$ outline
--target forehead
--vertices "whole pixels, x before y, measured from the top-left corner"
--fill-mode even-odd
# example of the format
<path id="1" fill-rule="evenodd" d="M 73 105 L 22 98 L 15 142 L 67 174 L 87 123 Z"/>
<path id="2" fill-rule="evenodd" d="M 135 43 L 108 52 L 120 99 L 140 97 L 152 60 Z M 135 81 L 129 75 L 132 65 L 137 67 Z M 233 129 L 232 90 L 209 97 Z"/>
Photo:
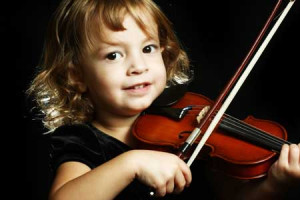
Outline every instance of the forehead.
<path id="1" fill-rule="evenodd" d="M 148 38 L 156 40 L 159 40 L 158 36 L 158 32 L 156 23 L 154 23 L 153 19 L 149 18 L 145 18 L 145 20 L 143 20 L 143 25 L 140 25 L 131 15 L 127 14 L 124 18 L 122 22 L 122 30 L 114 30 L 110 28 L 107 26 L 101 26 L 101 34 L 99 35 L 99 39 L 101 42 L 112 43 L 127 38 L 123 38 L 121 37 L 126 37 L 135 40 L 133 39 L 142 38 Z"/>
<path id="2" fill-rule="evenodd" d="M 99 13 L 95 15 L 93 20 L 90 21 L 89 27 L 86 35 L 85 44 L 87 51 L 94 51 L 98 49 L 98 45 L 96 45 L 100 42 L 109 42 L 110 36 L 112 32 L 119 32 L 123 31 L 132 27 L 128 19 L 131 18 L 137 26 L 147 37 L 159 40 L 158 35 L 158 29 L 157 24 L 152 13 L 146 12 L 142 10 L 137 11 L 132 14 L 127 11 L 123 10 L 119 10 L 119 12 L 111 12 L 108 14 L 103 13 Z"/>

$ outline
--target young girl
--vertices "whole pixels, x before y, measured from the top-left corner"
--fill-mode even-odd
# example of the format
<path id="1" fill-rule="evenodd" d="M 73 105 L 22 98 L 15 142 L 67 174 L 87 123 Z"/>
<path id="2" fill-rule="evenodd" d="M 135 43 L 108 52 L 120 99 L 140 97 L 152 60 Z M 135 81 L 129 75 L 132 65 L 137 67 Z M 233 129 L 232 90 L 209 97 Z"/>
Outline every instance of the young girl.
<path id="1" fill-rule="evenodd" d="M 131 128 L 134 122 L 141 112 L 150 106 L 168 84 L 182 83 L 188 81 L 188 59 L 185 53 L 181 48 L 171 28 L 171 24 L 157 6 L 150 0 L 62 0 L 50 24 L 43 56 L 42 69 L 35 78 L 29 91 L 35 94 L 37 102 L 45 115 L 44 123 L 51 133 L 51 162 L 55 176 L 49 196 L 50 199 L 149 199 L 149 190 L 153 190 L 158 197 L 171 193 L 179 194 L 192 183 L 191 171 L 184 161 L 169 153 L 156 151 L 135 149 L 137 141 L 131 134 Z M 208 173 L 212 178 L 212 183 L 218 187 L 220 183 L 224 186 L 217 190 L 221 199 L 229 198 L 231 199 L 243 197 L 251 199 L 263 199 L 277 197 L 285 191 L 283 187 L 290 183 L 295 185 L 300 178 L 299 155 L 300 145 L 283 146 L 279 160 L 272 166 L 267 179 L 255 183 L 243 181 L 244 187 L 238 192 L 241 182 L 212 173 Z"/>

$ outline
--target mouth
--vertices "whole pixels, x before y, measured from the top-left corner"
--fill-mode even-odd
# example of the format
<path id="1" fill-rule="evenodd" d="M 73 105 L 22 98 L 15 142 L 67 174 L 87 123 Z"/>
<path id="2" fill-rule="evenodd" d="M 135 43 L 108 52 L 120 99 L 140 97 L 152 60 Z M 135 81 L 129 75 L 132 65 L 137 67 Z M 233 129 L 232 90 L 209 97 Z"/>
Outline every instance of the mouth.
<path id="1" fill-rule="evenodd" d="M 125 88 L 125 90 L 140 90 L 146 88 L 151 84 L 147 82 L 143 82 L 145 83 L 141 83 L 135 84 L 131 86 Z"/>
<path id="2" fill-rule="evenodd" d="M 126 94 L 137 96 L 143 96 L 149 93 L 151 85 L 151 83 L 147 82 L 142 82 L 144 83 L 140 83 L 129 86 L 130 87 L 126 87 L 125 86 L 124 91 L 128 93 Z"/>

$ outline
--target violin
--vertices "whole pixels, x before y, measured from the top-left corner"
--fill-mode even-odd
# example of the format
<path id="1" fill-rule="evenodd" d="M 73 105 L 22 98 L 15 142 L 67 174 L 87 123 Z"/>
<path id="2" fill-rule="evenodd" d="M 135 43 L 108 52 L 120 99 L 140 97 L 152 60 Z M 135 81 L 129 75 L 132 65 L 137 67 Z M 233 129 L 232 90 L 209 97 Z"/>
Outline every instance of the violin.
<path id="1" fill-rule="evenodd" d="M 217 99 L 213 101 L 202 95 L 189 92 L 183 93 L 182 97 L 173 101 L 167 106 L 155 106 L 149 109 L 135 121 L 132 131 L 133 135 L 142 143 L 141 148 L 145 148 L 171 152 L 176 152 L 179 157 L 185 160 L 189 158 L 187 163 L 189 167 L 195 158 L 206 159 L 210 165 L 212 169 L 220 170 L 233 177 L 241 179 L 254 179 L 262 177 L 266 175 L 268 170 L 275 160 L 283 144 L 291 144 L 287 140 L 287 133 L 283 126 L 275 122 L 267 120 L 259 119 L 249 116 L 245 120 L 240 120 L 225 113 L 226 110 L 241 86 L 244 82 L 267 45 L 293 4 L 295 0 L 290 0 L 283 12 L 258 49 L 257 48 L 279 7 L 281 0 L 278 0 L 276 5 L 267 21 L 247 55 L 234 75 L 225 87 Z M 194 149 L 191 155 L 191 149 Z"/>
<path id="2" fill-rule="evenodd" d="M 206 160 L 211 168 L 222 171 L 230 176 L 241 179 L 250 179 L 259 178 L 265 176 L 269 168 L 276 159 L 279 151 L 284 143 L 289 144 L 287 140 L 287 133 L 284 127 L 277 123 L 272 121 L 260 119 L 250 116 L 243 120 L 240 120 L 232 116 L 225 114 L 207 141 L 204 148 L 196 158 Z M 197 118 L 206 107 L 212 105 L 213 101 L 203 95 L 190 92 L 186 92 L 179 100 L 170 106 L 150 108 L 134 122 L 132 133 L 140 142 L 141 147 L 154 150 L 176 153 L 181 146 L 198 123 Z M 194 143 L 197 144 L 201 138 L 201 134 Z M 186 155 L 183 159 L 187 159 L 190 155 Z"/>

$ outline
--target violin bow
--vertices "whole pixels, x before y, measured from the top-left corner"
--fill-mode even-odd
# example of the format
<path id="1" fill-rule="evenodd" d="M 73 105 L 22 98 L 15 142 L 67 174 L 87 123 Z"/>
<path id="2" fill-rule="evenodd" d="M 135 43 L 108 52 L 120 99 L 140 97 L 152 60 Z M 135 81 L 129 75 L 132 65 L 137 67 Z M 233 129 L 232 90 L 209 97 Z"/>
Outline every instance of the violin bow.
<path id="1" fill-rule="evenodd" d="M 249 52 L 246 56 L 238 69 L 234 75 L 223 90 L 213 105 L 205 116 L 201 121 L 198 127 L 195 128 L 191 134 L 184 143 L 179 149 L 177 155 L 182 158 L 187 152 L 190 148 L 194 142 L 199 136 L 201 132 L 201 130 L 204 126 L 218 109 L 217 113 L 206 130 L 194 151 L 190 157 L 187 163 L 188 166 L 192 166 L 191 165 L 197 156 L 207 140 L 219 122 L 228 107 L 251 71 L 263 52 L 273 36 L 284 19 L 291 8 L 295 1 L 296 0 L 290 0 L 289 2 L 272 28 L 265 39 L 261 44 L 249 63 L 250 58 L 253 54 L 257 48 L 265 33 L 278 10 L 282 0 L 278 0 L 274 8 L 254 43 Z M 224 97 L 228 94 L 227 98 Z M 224 103 L 220 106 L 223 101 Z M 245 71 L 242 73 L 243 69 Z"/>

